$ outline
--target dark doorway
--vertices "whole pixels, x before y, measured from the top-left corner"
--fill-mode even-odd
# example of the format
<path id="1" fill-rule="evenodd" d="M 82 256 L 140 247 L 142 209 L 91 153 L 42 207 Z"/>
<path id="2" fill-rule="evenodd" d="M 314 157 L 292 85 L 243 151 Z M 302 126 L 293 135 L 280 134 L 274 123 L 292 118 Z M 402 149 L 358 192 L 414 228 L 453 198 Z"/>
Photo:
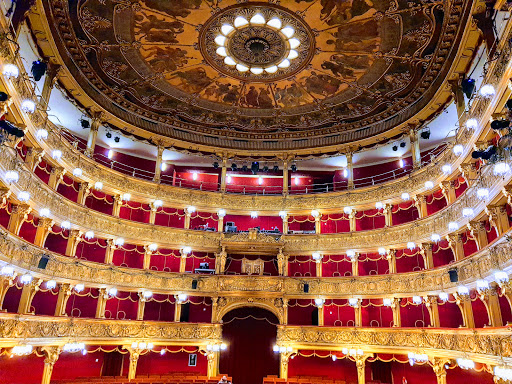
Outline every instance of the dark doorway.
<path id="1" fill-rule="evenodd" d="M 272 348 L 276 341 L 278 320 L 275 315 L 268 311 L 258 308 L 241 308 L 232 311 L 224 316 L 222 329 L 223 339 L 228 345 L 227 350 L 221 353 L 220 362 L 220 373 L 227 374 L 233 377 L 233 384 L 262 384 L 263 378 L 269 375 L 279 375 L 279 355 L 273 352 Z"/>

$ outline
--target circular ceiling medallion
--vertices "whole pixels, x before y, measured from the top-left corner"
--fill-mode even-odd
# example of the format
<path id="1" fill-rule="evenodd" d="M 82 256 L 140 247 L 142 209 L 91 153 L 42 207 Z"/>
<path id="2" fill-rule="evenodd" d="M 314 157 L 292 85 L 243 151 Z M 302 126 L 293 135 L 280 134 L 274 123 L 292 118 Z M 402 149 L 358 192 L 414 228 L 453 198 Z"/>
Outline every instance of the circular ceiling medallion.
<path id="1" fill-rule="evenodd" d="M 203 26 L 199 35 L 199 45 L 203 56 L 208 63 L 224 74 L 241 80 L 252 81 L 268 82 L 289 77 L 301 70 L 310 62 L 314 54 L 315 46 L 314 35 L 309 27 L 300 17 L 289 11 L 274 5 L 256 5 L 252 3 L 229 7 L 211 17 Z"/>

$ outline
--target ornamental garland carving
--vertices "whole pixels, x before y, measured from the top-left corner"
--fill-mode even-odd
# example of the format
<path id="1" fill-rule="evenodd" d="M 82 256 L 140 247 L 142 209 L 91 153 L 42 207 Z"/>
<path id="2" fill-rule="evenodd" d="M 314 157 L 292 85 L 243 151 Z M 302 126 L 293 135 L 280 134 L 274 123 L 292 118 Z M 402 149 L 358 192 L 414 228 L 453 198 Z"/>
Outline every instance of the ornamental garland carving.
<path id="1" fill-rule="evenodd" d="M 498 269 L 505 269 L 512 265 L 512 245 L 505 236 L 491 246 L 448 266 L 423 271 L 400 274 L 351 277 L 322 278 L 263 276 L 197 275 L 162 272 L 111 266 L 59 255 L 37 247 L 15 236 L 0 228 L 0 260 L 31 272 L 35 277 L 47 280 L 53 279 L 60 282 L 81 283 L 91 287 L 115 286 L 121 291 L 137 291 L 143 288 L 157 293 L 170 294 L 186 292 L 192 295 L 207 296 L 243 296 L 250 294 L 252 298 L 268 298 L 273 300 L 283 298 L 325 297 L 330 298 L 361 296 L 366 297 L 382 297 L 386 296 L 409 297 L 416 295 L 436 295 L 441 291 L 455 290 L 459 284 L 472 285 L 476 280 L 490 276 Z M 45 271 L 36 268 L 42 254 L 48 254 L 50 258 Z M 457 267 L 459 274 L 459 283 L 450 282 L 448 270 Z M 191 291 L 193 279 L 198 279 L 198 289 Z M 303 293 L 303 283 L 309 283 L 309 293 Z"/>
<path id="2" fill-rule="evenodd" d="M 313 327 L 278 326 L 277 343 L 281 345 L 292 345 L 303 348 L 318 346 L 325 348 L 339 348 L 345 346 L 353 346 L 357 348 L 374 348 L 388 350 L 397 350 L 405 352 L 415 348 L 421 348 L 424 353 L 441 354 L 452 358 L 454 352 L 461 354 L 469 354 L 484 361 L 490 359 L 499 360 L 502 356 L 507 359 L 512 357 L 512 332 L 509 328 L 488 330 L 482 329 L 465 329 L 449 330 L 445 329 L 383 328 Z"/>
<path id="3" fill-rule="evenodd" d="M 0 339 L 4 341 L 11 339 L 39 339 L 47 343 L 49 339 L 59 342 L 64 338 L 75 338 L 85 342 L 90 342 L 95 340 L 102 341 L 110 339 L 132 339 L 136 338 L 143 339 L 147 338 L 157 342 L 161 341 L 170 342 L 193 343 L 193 345 L 200 345 L 207 342 L 220 341 L 222 337 L 222 331 L 220 325 L 212 324 L 173 323 L 157 322 L 140 322 L 117 320 L 91 319 L 47 317 L 39 316 L 35 317 L 6 314 L 0 314 Z"/>

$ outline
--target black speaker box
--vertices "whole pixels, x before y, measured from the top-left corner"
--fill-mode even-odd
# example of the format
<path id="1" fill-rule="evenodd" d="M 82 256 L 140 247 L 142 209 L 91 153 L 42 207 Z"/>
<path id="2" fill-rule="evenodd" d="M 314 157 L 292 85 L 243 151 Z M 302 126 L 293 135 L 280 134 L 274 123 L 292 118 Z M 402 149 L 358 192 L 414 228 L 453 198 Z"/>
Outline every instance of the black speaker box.
<path id="1" fill-rule="evenodd" d="M 308 283 L 304 283 L 303 287 L 304 293 L 309 293 L 309 285 Z"/>
<path id="2" fill-rule="evenodd" d="M 195 289 L 193 290 L 197 289 L 198 284 L 198 280 L 193 280 L 192 283 L 192 289 Z"/>
<path id="3" fill-rule="evenodd" d="M 451 269 L 447 272 L 449 273 L 450 281 L 450 282 L 454 283 L 458 282 L 458 273 L 457 269 Z"/>
<path id="4" fill-rule="evenodd" d="M 38 263 L 38 268 L 42 269 L 46 269 L 49 260 L 49 256 L 45 255 L 42 255 Z"/>

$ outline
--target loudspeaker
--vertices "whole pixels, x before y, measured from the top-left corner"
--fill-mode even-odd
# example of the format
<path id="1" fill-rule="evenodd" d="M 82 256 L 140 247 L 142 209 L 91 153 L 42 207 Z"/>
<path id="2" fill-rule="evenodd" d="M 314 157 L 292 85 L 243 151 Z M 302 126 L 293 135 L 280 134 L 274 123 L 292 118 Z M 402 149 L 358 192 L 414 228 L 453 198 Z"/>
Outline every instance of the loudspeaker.
<path id="1" fill-rule="evenodd" d="M 40 259 L 38 264 L 38 268 L 42 269 L 46 269 L 49 260 L 49 256 L 45 255 L 42 255 Z"/>
<path id="2" fill-rule="evenodd" d="M 192 289 L 195 289 L 193 290 L 197 289 L 198 284 L 198 280 L 193 280 L 192 283 Z"/>
<path id="3" fill-rule="evenodd" d="M 188 302 L 184 304 L 182 304 L 181 309 L 180 323 L 181 322 L 188 322 L 189 320 L 190 307 L 190 303 Z"/>
<path id="4" fill-rule="evenodd" d="M 309 293 L 309 285 L 308 283 L 304 283 L 303 286 L 304 293 Z"/>
<path id="5" fill-rule="evenodd" d="M 458 273 L 457 269 L 453 268 L 455 269 L 451 269 L 447 272 L 449 273 L 450 281 L 451 282 L 453 283 L 458 282 Z"/>
<path id="6" fill-rule="evenodd" d="M 319 324 L 319 308 L 314 308 L 311 315 L 312 323 L 313 326 L 318 326 Z"/>

